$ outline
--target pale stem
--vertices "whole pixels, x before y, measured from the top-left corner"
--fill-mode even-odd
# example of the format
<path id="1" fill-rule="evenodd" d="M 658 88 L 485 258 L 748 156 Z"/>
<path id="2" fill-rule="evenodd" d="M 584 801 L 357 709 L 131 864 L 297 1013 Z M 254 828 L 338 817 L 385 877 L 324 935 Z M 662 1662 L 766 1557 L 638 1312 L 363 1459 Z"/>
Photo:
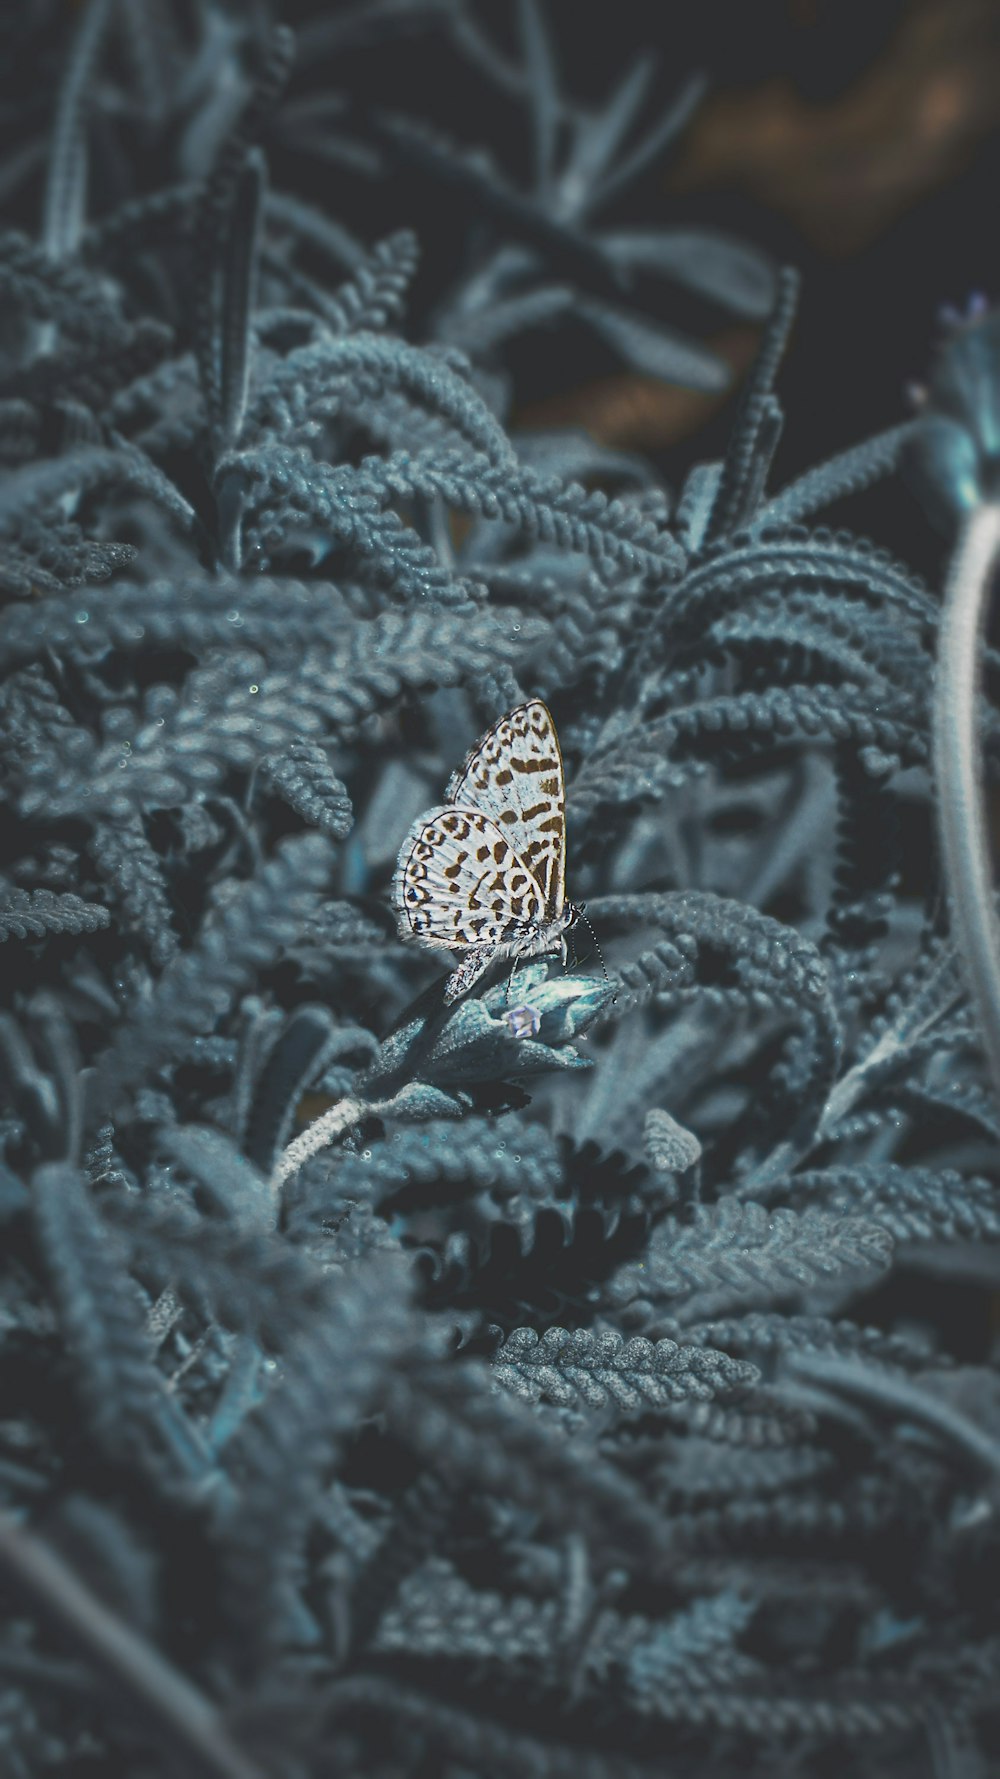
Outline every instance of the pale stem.
<path id="1" fill-rule="evenodd" d="M 114 1698 L 139 1710 L 155 1724 L 157 1744 L 171 1743 L 186 1762 L 185 1772 L 223 1779 L 264 1779 L 260 1768 L 234 1744 L 215 1705 L 141 1634 L 110 1610 L 75 1574 L 60 1555 L 20 1525 L 12 1515 L 0 1511 L 0 1569 L 64 1636 L 70 1637 L 87 1660 L 100 1671 L 110 1685 Z"/>
<path id="2" fill-rule="evenodd" d="M 953 559 L 941 618 L 933 718 L 933 755 L 940 839 L 954 931 L 996 1091 L 1000 1094 L 1000 947 L 998 943 L 994 885 L 977 724 L 980 707 L 981 646 L 993 574 L 1000 551 L 1000 504 L 990 503 L 978 506 L 966 520 Z"/>
<path id="3" fill-rule="evenodd" d="M 371 1103 L 347 1097 L 330 1108 L 297 1136 L 280 1154 L 273 1169 L 270 1181 L 271 1190 L 277 1198 L 286 1180 L 294 1174 L 313 1156 L 334 1142 L 347 1130 L 379 1108 Z"/>

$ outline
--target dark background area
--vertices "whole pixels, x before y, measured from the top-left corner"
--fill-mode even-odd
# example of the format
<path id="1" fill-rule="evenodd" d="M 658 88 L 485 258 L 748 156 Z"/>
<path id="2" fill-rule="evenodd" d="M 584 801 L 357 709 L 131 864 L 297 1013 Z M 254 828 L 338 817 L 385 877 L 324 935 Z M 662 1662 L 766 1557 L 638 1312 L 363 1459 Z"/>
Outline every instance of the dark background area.
<path id="1" fill-rule="evenodd" d="M 1000 173 L 1000 10 L 994 0 L 885 0 L 864 4 L 799 0 L 654 6 L 634 0 L 582 11 L 573 0 L 555 0 L 547 14 L 565 90 L 583 103 L 600 103 L 640 56 L 656 62 L 643 117 L 650 124 L 693 71 L 707 75 L 707 95 L 678 145 L 631 187 L 608 220 L 717 226 L 802 269 L 803 297 L 782 380 L 796 402 L 777 460 L 776 480 L 903 417 L 938 335 L 940 307 L 1000 289 L 1000 245 L 994 220 Z M 412 23 L 391 42 L 374 23 L 378 5 L 284 6 L 282 15 L 298 33 L 296 69 L 268 142 L 273 182 L 308 197 L 367 241 L 404 224 L 418 229 L 422 256 L 410 337 L 420 338 L 420 303 L 428 310 L 461 263 L 470 221 L 464 207 L 418 171 L 370 180 L 337 158 L 295 149 L 286 114 L 325 92 L 422 116 L 458 145 L 491 145 L 506 177 L 518 187 L 530 180 L 531 149 L 522 106 L 511 89 L 517 42 L 517 8 L 505 2 L 479 8 L 488 55 L 478 72 L 450 41 L 445 6 L 410 9 Z M 720 453 L 730 426 L 732 401 L 680 391 L 602 366 L 592 338 L 561 328 L 521 343 L 515 421 L 522 425 L 580 422 L 607 442 L 655 455 L 674 486 L 690 460 Z M 0 42 L 10 99 L 0 118 L 0 198 L 6 222 L 33 232 L 38 223 L 54 89 L 78 13 L 73 5 L 9 7 Z M 670 322 L 700 330 L 740 374 L 752 356 L 756 332 L 719 315 L 715 330 L 704 300 L 671 293 Z M 134 143 L 135 188 L 161 183 L 161 141 L 153 117 Z M 910 560 L 915 558 L 913 507 L 879 492 L 880 526 L 905 527 Z M 121 193 L 94 179 L 90 213 L 113 208 Z M 934 545 L 923 539 L 921 567 L 933 569 Z M 35 118 L 37 137 L 25 135 L 26 114 Z"/>

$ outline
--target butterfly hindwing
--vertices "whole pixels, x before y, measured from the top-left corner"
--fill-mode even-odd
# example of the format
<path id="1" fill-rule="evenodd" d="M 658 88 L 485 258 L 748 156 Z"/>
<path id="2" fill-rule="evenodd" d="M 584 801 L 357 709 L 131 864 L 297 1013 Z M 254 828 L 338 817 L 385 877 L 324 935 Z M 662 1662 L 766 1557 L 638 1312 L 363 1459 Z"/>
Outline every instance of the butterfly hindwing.
<path id="1" fill-rule="evenodd" d="M 516 854 L 509 838 L 491 817 L 479 809 L 449 805 L 427 812 L 413 827 L 402 845 L 393 890 L 401 936 L 414 938 L 425 945 L 456 950 L 508 942 L 517 932 L 542 922 L 545 912 L 540 885 Z"/>
<path id="2" fill-rule="evenodd" d="M 538 882 L 543 918 L 552 921 L 562 914 L 565 898 L 565 789 L 561 751 L 553 720 L 544 702 L 531 699 L 502 718 L 490 729 L 449 784 L 447 796 L 458 807 L 479 810 L 505 835 L 518 859 Z"/>

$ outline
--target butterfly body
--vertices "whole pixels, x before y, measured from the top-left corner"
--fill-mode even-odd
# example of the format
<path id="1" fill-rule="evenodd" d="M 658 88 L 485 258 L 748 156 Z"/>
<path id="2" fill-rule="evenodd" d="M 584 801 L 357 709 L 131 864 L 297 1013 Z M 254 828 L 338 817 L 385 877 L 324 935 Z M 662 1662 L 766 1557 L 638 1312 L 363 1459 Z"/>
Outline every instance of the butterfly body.
<path id="1" fill-rule="evenodd" d="M 541 701 L 531 700 L 506 715 L 486 734 L 448 786 L 448 803 L 428 812 L 413 825 L 401 847 L 393 891 L 400 933 L 430 948 L 466 954 L 446 985 L 445 1001 L 457 999 L 495 962 L 565 951 L 565 930 L 576 912 L 565 898 L 565 799 L 562 760 L 552 716 Z"/>

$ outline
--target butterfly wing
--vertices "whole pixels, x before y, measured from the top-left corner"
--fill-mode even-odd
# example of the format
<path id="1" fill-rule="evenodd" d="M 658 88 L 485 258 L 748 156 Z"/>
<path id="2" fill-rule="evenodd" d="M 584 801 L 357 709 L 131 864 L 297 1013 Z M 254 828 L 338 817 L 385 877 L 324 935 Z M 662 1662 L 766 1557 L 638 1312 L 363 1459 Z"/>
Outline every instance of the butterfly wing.
<path id="1" fill-rule="evenodd" d="M 401 848 L 392 890 L 400 934 L 431 947 L 453 950 L 501 944 L 515 936 L 519 930 L 542 921 L 545 913 L 540 884 L 517 856 L 510 839 L 482 809 L 450 806 L 431 810 L 413 825 Z"/>
<path id="2" fill-rule="evenodd" d="M 540 890 L 542 915 L 550 922 L 562 915 L 565 899 L 565 790 L 562 757 L 554 722 L 544 702 L 532 699 L 506 715 L 490 729 L 449 784 L 447 797 L 466 812 L 479 809 L 505 835 L 518 859 L 529 870 Z"/>

